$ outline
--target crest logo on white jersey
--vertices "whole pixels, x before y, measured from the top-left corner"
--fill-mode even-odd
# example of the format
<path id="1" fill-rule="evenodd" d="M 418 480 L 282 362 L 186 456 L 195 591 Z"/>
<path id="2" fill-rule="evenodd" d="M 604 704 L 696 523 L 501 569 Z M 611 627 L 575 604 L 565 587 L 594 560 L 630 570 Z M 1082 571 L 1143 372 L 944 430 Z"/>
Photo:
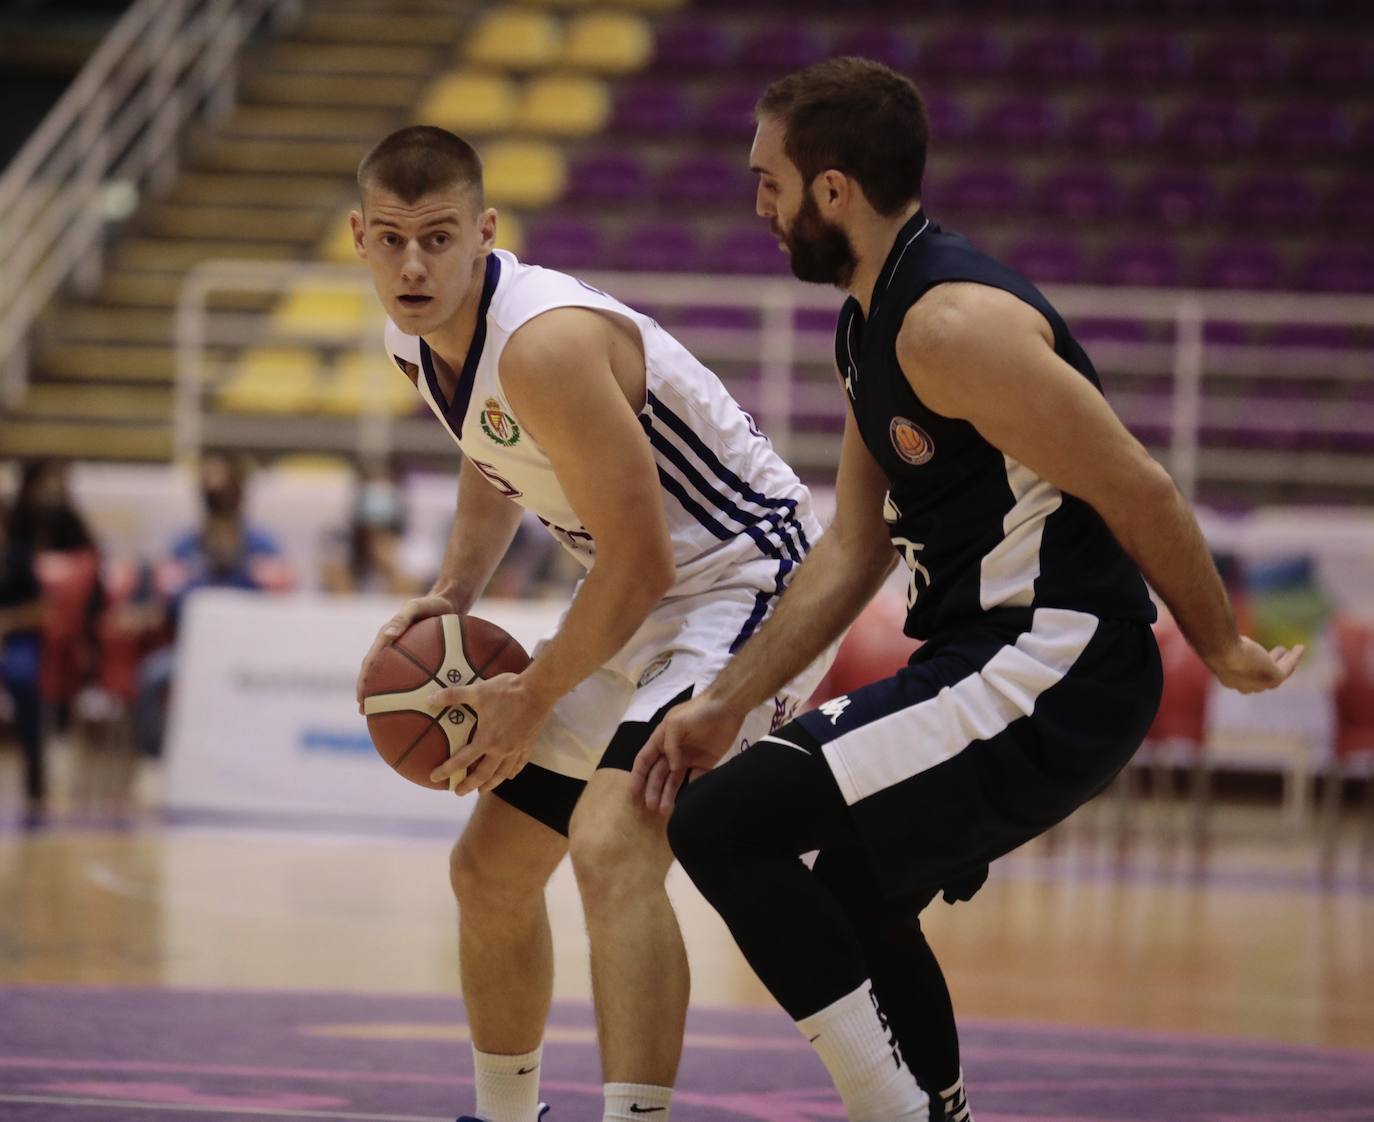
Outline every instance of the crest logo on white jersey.
<path id="1" fill-rule="evenodd" d="M 851 703 L 849 696 L 841 696 L 823 703 L 818 710 L 830 718 L 832 726 L 836 724 L 839 718 Z"/>
<path id="2" fill-rule="evenodd" d="M 497 444 L 507 447 L 513 446 L 519 441 L 521 433 L 518 424 L 512 416 L 504 411 L 500 402 L 495 397 L 488 397 L 479 418 L 480 427 L 486 436 Z"/>

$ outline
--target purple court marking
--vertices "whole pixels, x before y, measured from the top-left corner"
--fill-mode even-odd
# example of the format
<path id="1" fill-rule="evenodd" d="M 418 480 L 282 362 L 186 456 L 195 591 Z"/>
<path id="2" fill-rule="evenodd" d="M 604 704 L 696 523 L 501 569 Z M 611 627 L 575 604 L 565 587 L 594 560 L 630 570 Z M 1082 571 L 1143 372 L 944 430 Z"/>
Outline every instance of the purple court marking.
<path id="1" fill-rule="evenodd" d="M 218 1117 L 447 1121 L 471 1105 L 470 1050 L 450 1037 L 463 1020 L 461 1002 L 443 997 L 150 989 L 60 986 L 0 988 L 0 1116 L 8 1122 L 203 1122 Z M 964 1030 L 964 1065 L 979 1122 L 1251 1122 L 1374 1122 L 1374 1054 L 1254 1042 L 1015 1022 L 969 1021 Z M 701 1008 L 689 1015 L 689 1040 L 673 1110 L 674 1122 L 827 1122 L 845 1117 L 818 1060 L 778 1010 Z M 579 1003 L 557 1003 L 550 1027 L 569 1030 L 546 1043 L 542 1092 L 555 1106 L 550 1122 L 584 1122 L 599 1115 L 601 1090 L 590 1007 Z"/>

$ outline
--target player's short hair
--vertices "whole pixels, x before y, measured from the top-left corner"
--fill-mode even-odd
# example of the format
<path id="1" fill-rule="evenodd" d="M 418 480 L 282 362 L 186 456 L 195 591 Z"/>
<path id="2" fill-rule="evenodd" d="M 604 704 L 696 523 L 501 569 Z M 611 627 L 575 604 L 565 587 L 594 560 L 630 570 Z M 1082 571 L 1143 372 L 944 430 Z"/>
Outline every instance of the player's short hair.
<path id="1" fill-rule="evenodd" d="M 481 161 L 476 151 L 469 143 L 447 130 L 435 126 L 419 125 L 404 128 L 391 133 L 371 149 L 358 166 L 357 179 L 360 194 L 378 187 L 410 205 L 428 194 L 458 186 L 474 189 L 479 208 L 483 202 L 483 178 Z"/>
<path id="2" fill-rule="evenodd" d="M 857 180 L 872 207 L 885 217 L 895 214 L 921 193 L 929 134 L 927 112 L 921 95 L 912 82 L 881 63 L 855 57 L 840 57 L 821 62 L 786 76 L 769 86 L 756 105 L 756 117 L 781 121 L 785 135 L 784 149 L 808 186 L 822 172 L 833 168 Z"/>

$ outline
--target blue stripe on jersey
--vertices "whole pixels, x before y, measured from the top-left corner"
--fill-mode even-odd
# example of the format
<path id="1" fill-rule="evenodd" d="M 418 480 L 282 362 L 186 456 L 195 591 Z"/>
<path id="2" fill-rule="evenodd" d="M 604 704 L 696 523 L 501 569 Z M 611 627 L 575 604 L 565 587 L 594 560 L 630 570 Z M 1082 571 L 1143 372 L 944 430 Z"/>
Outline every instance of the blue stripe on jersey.
<path id="1" fill-rule="evenodd" d="M 786 587 L 786 578 L 794 564 L 784 557 L 780 561 L 774 589 L 768 592 L 760 591 L 756 596 L 755 603 L 750 616 L 728 649 L 732 655 L 750 638 L 765 616 L 771 601 L 784 592 Z"/>
<path id="2" fill-rule="evenodd" d="M 653 428 L 648 418 L 641 418 L 652 446 L 679 469 L 699 494 L 738 523 L 763 547 L 759 536 L 750 530 L 765 522 L 769 527 L 769 533 L 777 532 L 782 545 L 796 562 L 800 562 L 803 558 L 781 526 L 784 513 L 776 511 L 763 515 L 746 512 L 731 502 L 728 497 L 720 495 L 690 462 L 685 455 L 662 434 Z M 777 556 L 776 550 L 765 550 L 766 555 Z"/>
<path id="3" fill-rule="evenodd" d="M 758 505 L 778 509 L 786 509 L 790 514 L 795 514 L 796 500 L 788 498 L 771 498 L 753 489 L 719 459 L 686 422 L 665 405 L 652 391 L 648 391 L 647 400 L 653 411 L 654 416 L 662 418 L 666 426 L 676 433 L 707 467 L 716 474 L 721 481 L 729 485 L 744 498 Z M 794 522 L 803 551 L 809 551 L 810 545 L 799 522 Z"/>
<path id="4" fill-rule="evenodd" d="M 488 310 L 500 277 L 501 263 L 495 253 L 488 255 L 484 273 L 483 287 L 473 336 L 462 369 L 458 373 L 452 401 L 447 400 L 442 392 L 429 345 L 421 337 L 419 348 L 422 368 L 433 397 L 440 407 L 445 423 L 461 444 L 463 423 L 466 416 L 475 382 L 475 372 L 482 355 L 486 339 Z"/>

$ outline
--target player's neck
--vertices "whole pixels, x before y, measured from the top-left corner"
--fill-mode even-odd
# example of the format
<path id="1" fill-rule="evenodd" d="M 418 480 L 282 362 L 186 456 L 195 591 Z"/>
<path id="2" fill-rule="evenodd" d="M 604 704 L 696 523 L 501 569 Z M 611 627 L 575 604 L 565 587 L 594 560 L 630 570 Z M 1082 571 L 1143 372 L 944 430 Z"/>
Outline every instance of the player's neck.
<path id="1" fill-rule="evenodd" d="M 431 332 L 426 332 L 423 336 L 425 343 L 455 371 L 463 370 L 476 330 L 478 316 L 482 301 L 486 259 L 480 257 L 475 264 L 467 296 L 452 317 Z"/>
<path id="2" fill-rule="evenodd" d="M 844 289 L 860 303 L 865 319 L 870 315 L 875 287 L 901 230 L 922 207 L 918 198 L 896 215 L 887 217 L 874 214 L 869 222 L 858 224 L 849 231 L 857 260 L 853 276 Z"/>

